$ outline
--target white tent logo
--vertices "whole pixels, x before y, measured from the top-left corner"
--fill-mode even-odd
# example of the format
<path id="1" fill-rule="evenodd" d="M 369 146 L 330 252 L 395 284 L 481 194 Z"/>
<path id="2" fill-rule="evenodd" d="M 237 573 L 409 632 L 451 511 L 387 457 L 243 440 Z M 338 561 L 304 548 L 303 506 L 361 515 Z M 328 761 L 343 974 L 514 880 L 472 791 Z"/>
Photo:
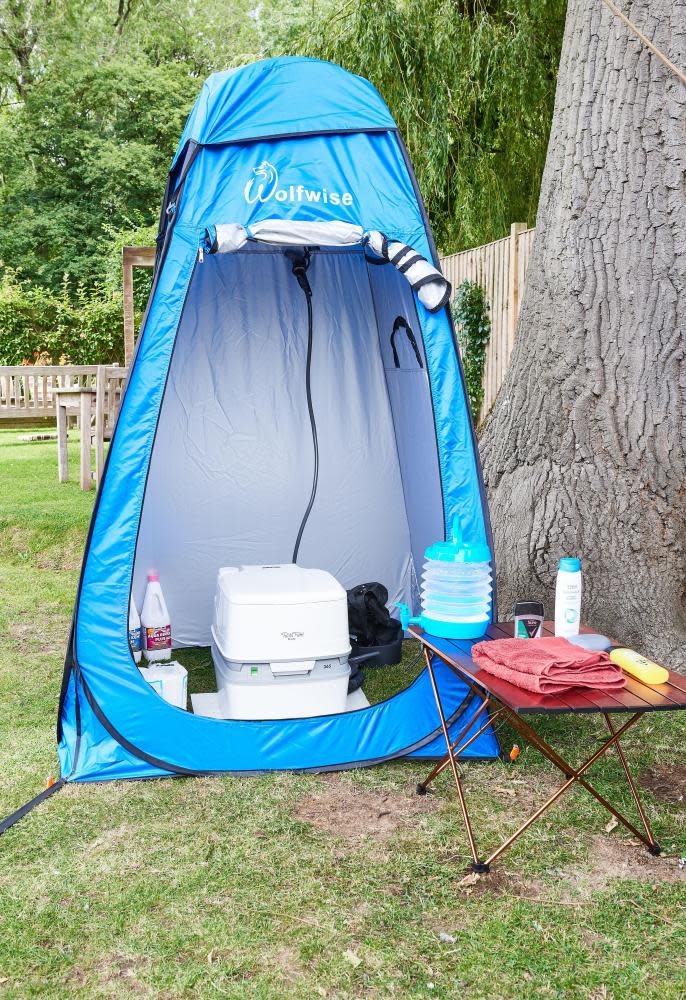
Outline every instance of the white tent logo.
<path id="1" fill-rule="evenodd" d="M 302 184 L 292 184 L 287 187 L 279 187 L 279 174 L 277 169 L 270 161 L 264 160 L 256 167 L 252 168 L 250 176 L 244 188 L 244 199 L 249 204 L 264 203 L 274 199 L 279 202 L 302 203 L 319 203 L 348 206 L 353 204 L 353 195 L 349 192 L 340 192 L 332 191 L 325 187 L 316 189 L 307 188 Z"/>
<path id="2" fill-rule="evenodd" d="M 258 166 L 252 169 L 252 176 L 245 185 L 244 194 L 245 200 L 250 204 L 269 201 L 276 192 L 278 184 L 278 171 L 272 164 L 265 160 Z"/>

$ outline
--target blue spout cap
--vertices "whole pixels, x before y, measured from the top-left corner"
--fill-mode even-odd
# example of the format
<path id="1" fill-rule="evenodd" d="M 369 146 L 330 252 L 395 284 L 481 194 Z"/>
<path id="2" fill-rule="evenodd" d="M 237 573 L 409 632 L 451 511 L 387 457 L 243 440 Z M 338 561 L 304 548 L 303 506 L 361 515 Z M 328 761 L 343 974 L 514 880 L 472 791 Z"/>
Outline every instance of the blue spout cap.
<path id="1" fill-rule="evenodd" d="M 401 626 L 404 632 L 408 630 L 410 624 L 421 624 L 421 617 L 412 617 L 409 607 L 403 603 L 396 603 L 395 606 L 399 609 Z"/>
<path id="2" fill-rule="evenodd" d="M 579 558 L 561 557 L 559 564 L 559 569 L 568 572 L 576 572 L 581 570 L 581 563 Z"/>
<path id="3" fill-rule="evenodd" d="M 493 556 L 487 544 L 464 544 L 459 517 L 454 517 L 452 524 L 452 541 L 438 542 L 430 546 L 425 552 L 425 557 L 430 560 L 446 562 L 475 563 L 491 562 Z"/>

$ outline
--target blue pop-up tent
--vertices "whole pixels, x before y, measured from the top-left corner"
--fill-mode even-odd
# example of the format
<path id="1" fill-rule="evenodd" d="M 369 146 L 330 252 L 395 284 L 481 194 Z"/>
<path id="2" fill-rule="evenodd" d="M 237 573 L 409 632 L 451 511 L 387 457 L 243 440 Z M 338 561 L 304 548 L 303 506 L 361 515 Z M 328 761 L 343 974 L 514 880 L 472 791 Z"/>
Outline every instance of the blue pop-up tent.
<path id="1" fill-rule="evenodd" d="M 385 104 L 371 84 L 331 64 L 300 58 L 278 58 L 209 77 L 189 117 L 171 168 L 162 210 L 153 285 L 89 532 L 66 663 L 59 714 L 59 751 L 62 776 L 68 781 L 291 769 L 338 769 L 442 752 L 439 722 L 426 670 L 405 690 L 381 704 L 335 716 L 250 722 L 204 718 L 166 704 L 141 676 L 128 647 L 127 626 L 130 593 L 140 606 L 146 571 L 153 565 L 162 578 L 177 645 L 208 646 L 215 584 L 219 566 L 297 561 L 330 571 L 346 587 L 377 579 L 417 612 L 423 553 L 458 518 L 467 543 L 491 542 L 475 441 L 449 308 L 449 287 L 440 273 L 432 236 L 406 150 Z M 437 673 L 447 717 L 462 729 L 475 709 L 465 685 L 437 663 Z M 472 756 L 496 756 L 497 740 L 488 730 L 469 748 Z"/>

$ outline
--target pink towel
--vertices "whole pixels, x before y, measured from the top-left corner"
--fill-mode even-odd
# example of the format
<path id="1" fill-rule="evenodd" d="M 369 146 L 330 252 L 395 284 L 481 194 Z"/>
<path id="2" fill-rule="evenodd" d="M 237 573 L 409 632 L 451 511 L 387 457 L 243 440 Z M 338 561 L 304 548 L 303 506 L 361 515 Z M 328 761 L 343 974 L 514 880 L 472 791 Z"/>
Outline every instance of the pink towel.
<path id="1" fill-rule="evenodd" d="M 513 638 L 483 641 L 472 646 L 472 657 L 478 667 L 512 684 L 536 693 L 555 694 L 577 687 L 590 688 L 606 692 L 616 691 L 624 687 L 625 681 L 621 668 L 612 662 L 606 652 L 589 651 L 574 645 L 561 636 L 530 639 Z"/>

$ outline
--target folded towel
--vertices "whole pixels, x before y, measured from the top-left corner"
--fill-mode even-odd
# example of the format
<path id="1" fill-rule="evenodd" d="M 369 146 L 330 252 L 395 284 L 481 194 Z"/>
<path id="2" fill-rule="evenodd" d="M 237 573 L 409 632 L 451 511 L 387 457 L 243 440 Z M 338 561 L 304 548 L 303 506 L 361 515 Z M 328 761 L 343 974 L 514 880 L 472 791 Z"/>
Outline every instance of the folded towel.
<path id="1" fill-rule="evenodd" d="M 471 651 L 474 662 L 482 669 L 512 684 L 536 693 L 555 694 L 577 687 L 590 688 L 606 692 L 616 691 L 624 687 L 625 679 L 621 669 L 611 661 L 605 652 L 586 650 L 561 637 L 547 637 L 532 639 L 521 639 L 517 638 L 483 641 L 473 646 Z"/>

